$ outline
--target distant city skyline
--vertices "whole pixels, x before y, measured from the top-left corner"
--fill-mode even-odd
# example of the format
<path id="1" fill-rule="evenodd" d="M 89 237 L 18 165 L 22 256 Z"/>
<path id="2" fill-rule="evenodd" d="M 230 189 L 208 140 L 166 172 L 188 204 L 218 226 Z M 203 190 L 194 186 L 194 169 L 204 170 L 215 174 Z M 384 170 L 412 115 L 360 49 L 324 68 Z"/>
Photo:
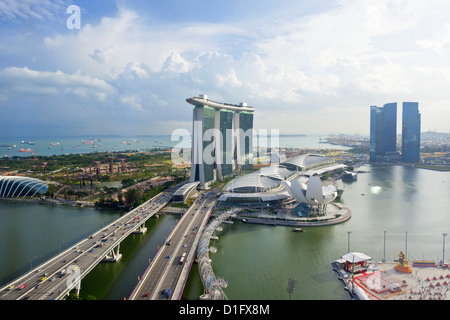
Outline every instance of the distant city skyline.
<path id="1" fill-rule="evenodd" d="M 0 137 L 43 137 L 113 135 L 128 136 L 170 134 L 179 127 L 192 131 L 192 110 L 186 107 L 185 99 L 203 92 L 218 101 L 245 102 L 259 109 L 254 118 L 255 129 L 279 129 L 281 134 L 356 134 L 369 136 L 370 117 L 369 106 L 390 102 L 419 101 L 422 132 L 430 130 L 448 133 L 450 113 L 448 91 L 450 76 L 448 11 L 450 3 L 444 0 L 398 2 L 392 1 L 325 0 L 316 2 L 287 0 L 274 1 L 191 1 L 95 0 L 14 1 L 0 0 L 0 118 L 2 122 Z M 69 5 L 79 6 L 80 28 L 70 28 L 72 16 Z M 396 133 L 401 134 L 400 118 Z"/>

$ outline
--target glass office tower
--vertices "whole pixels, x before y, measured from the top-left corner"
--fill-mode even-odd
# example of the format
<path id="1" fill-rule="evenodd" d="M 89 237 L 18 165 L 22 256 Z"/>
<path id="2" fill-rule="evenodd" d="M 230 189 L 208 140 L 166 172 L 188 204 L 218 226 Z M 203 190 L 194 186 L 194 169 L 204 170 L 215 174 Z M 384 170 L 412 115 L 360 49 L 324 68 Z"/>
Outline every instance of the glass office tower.
<path id="1" fill-rule="evenodd" d="M 377 161 L 377 157 L 383 157 L 390 152 L 396 152 L 397 110 L 397 103 L 389 103 L 381 107 L 371 106 L 370 115 L 370 161 Z"/>
<path id="2" fill-rule="evenodd" d="M 370 113 L 370 161 L 372 162 L 376 161 L 377 156 L 382 154 L 382 108 L 375 106 L 371 106 Z"/>
<path id="3" fill-rule="evenodd" d="M 391 152 L 396 152 L 397 130 L 397 103 L 390 103 L 383 106 L 383 149 L 384 153 Z"/>
<path id="4" fill-rule="evenodd" d="M 418 108 L 418 102 L 403 102 L 402 119 L 402 157 L 403 161 L 408 162 L 419 162 L 420 158 L 420 145 L 421 123 L 421 115 Z"/>

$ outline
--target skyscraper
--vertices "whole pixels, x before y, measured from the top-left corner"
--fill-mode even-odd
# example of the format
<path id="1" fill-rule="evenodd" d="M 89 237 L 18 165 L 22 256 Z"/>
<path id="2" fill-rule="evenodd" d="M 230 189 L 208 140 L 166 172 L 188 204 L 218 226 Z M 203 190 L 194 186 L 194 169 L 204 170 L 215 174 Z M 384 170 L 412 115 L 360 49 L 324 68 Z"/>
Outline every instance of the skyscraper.
<path id="1" fill-rule="evenodd" d="M 200 96 L 186 99 L 187 102 L 195 106 L 193 112 L 193 131 L 191 163 L 191 171 L 190 182 L 200 181 L 201 185 L 205 187 L 209 186 L 213 181 L 223 178 L 233 173 L 233 168 L 246 170 L 252 168 L 252 163 L 253 149 L 252 145 L 253 137 L 253 114 L 254 108 L 247 106 L 246 102 L 238 105 L 220 103 L 209 100 L 205 94 Z"/>
<path id="2" fill-rule="evenodd" d="M 377 161 L 377 158 L 386 156 L 389 152 L 396 152 L 397 110 L 397 103 L 387 103 L 383 107 L 371 106 L 370 113 L 370 161 Z"/>
<path id="3" fill-rule="evenodd" d="M 421 123 L 421 115 L 418 108 L 418 102 L 403 102 L 402 119 L 402 157 L 403 161 L 408 162 L 419 162 L 420 158 L 420 145 Z"/>
<path id="4" fill-rule="evenodd" d="M 221 145 L 220 149 L 221 151 L 221 158 L 220 156 L 221 162 L 219 166 L 218 165 L 219 170 L 218 179 L 231 175 L 233 171 L 232 168 L 232 164 L 226 159 L 232 159 L 232 152 L 231 147 L 227 146 L 229 130 L 233 130 L 233 112 L 229 110 L 220 110 L 220 129 L 222 140 L 220 141 Z M 218 162 L 220 157 L 217 157 Z"/>

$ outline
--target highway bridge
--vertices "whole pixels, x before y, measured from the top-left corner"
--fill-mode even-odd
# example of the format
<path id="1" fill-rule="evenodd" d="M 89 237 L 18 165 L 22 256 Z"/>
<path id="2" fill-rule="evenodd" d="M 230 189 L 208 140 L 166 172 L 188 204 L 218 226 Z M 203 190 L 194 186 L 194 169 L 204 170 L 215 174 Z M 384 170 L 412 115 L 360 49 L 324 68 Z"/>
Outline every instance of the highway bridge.
<path id="1" fill-rule="evenodd" d="M 145 232 L 145 222 L 159 212 L 172 198 L 173 193 L 181 186 L 177 185 L 162 192 L 142 205 L 134 209 L 92 235 L 88 238 L 77 243 L 56 256 L 36 267 L 29 272 L 12 281 L 0 289 L 0 300 L 63 300 L 73 288 L 79 290 L 81 281 L 95 266 L 104 261 L 116 261 L 121 258 L 120 243 L 128 236 L 133 233 Z"/>
<path id="2" fill-rule="evenodd" d="M 167 238 L 165 245 L 163 245 L 150 263 L 134 289 L 130 295 L 129 299 L 134 300 L 180 300 L 190 269 L 195 258 L 196 249 L 203 229 L 207 223 L 217 201 L 219 188 L 213 190 L 201 192 L 191 206 L 185 213 Z"/>

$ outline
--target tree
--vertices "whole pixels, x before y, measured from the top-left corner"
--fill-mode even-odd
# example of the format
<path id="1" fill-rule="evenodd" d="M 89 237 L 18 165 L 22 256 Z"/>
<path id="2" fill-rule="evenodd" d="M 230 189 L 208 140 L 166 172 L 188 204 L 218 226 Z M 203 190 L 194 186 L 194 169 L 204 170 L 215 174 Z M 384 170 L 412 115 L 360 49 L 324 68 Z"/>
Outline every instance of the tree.
<path id="1" fill-rule="evenodd" d="M 133 206 L 137 204 L 141 199 L 142 195 L 142 190 L 139 188 L 134 188 L 129 190 L 128 190 L 125 195 L 125 201 L 128 206 Z"/>

